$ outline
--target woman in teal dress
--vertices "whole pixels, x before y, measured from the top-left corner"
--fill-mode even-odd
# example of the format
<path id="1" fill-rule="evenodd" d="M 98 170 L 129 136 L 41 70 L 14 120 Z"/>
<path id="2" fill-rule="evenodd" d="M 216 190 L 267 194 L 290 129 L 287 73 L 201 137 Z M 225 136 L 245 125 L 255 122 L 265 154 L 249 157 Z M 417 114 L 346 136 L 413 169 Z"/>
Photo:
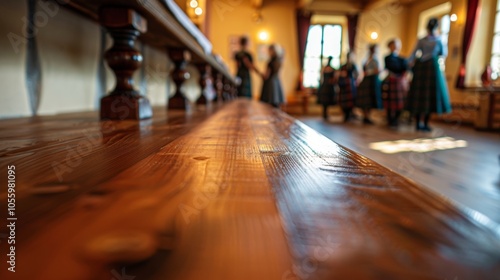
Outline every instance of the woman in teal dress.
<path id="1" fill-rule="evenodd" d="M 413 78 L 408 95 L 406 109 L 416 118 L 416 131 L 422 131 L 429 132 L 432 130 L 428 125 L 431 113 L 443 114 L 451 112 L 451 107 L 447 85 L 438 61 L 439 57 L 447 55 L 447 49 L 443 44 L 440 37 L 436 36 L 436 31 L 439 24 L 437 18 L 431 18 L 427 25 L 427 35 L 419 40 L 409 60 L 410 65 L 413 64 Z M 417 52 L 421 53 L 420 57 L 416 58 Z"/>
<path id="2" fill-rule="evenodd" d="M 262 76 L 264 80 L 261 94 L 260 101 L 268 103 L 277 108 L 284 102 L 284 98 L 283 93 L 281 82 L 279 79 L 279 71 L 282 65 L 282 60 L 281 55 L 278 54 L 277 47 L 276 45 L 270 45 L 268 50 L 269 50 L 270 59 L 267 65 L 267 70 Z"/>

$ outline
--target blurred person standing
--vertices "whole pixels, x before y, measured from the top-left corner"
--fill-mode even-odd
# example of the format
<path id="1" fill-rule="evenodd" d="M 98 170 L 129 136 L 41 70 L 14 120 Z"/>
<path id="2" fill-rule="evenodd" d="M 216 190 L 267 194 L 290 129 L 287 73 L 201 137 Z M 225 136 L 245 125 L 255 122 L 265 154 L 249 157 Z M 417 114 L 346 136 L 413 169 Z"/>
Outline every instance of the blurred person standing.
<path id="1" fill-rule="evenodd" d="M 260 97 L 260 101 L 268 103 L 277 108 L 284 102 L 284 97 L 281 82 L 279 78 L 279 72 L 281 68 L 282 64 L 283 54 L 282 50 L 277 44 L 271 44 L 268 49 L 270 59 L 267 65 L 267 68 L 265 72 L 262 76 L 263 80 L 264 80 Z"/>
<path id="2" fill-rule="evenodd" d="M 349 121 L 351 117 L 357 92 L 357 81 L 359 73 L 355 64 L 354 63 L 354 55 L 352 52 L 348 52 L 346 58 L 346 63 L 342 65 L 339 71 L 338 83 L 339 91 L 339 104 L 344 114 L 344 122 Z"/>
<path id="3" fill-rule="evenodd" d="M 390 50 L 390 54 L 386 56 L 384 60 L 385 64 L 385 68 L 389 73 L 382 83 L 382 97 L 385 109 L 386 109 L 387 121 L 388 126 L 392 128 L 397 128 L 398 124 L 398 120 L 402 110 L 404 109 L 404 103 L 408 87 L 405 74 L 408 69 L 408 64 L 406 60 L 398 55 L 401 48 L 401 41 L 397 38 L 389 41 L 388 46 Z"/>
<path id="4" fill-rule="evenodd" d="M 239 97 L 243 97 L 252 98 L 252 86 L 250 72 L 254 70 L 257 74 L 261 75 L 253 63 L 253 58 L 251 54 L 247 51 L 248 45 L 248 37 L 242 36 L 239 41 L 240 46 L 240 50 L 234 54 L 234 58 L 236 62 L 237 66 L 237 72 L 236 76 L 240 82 L 237 88 L 238 93 L 237 93 Z"/>
<path id="5" fill-rule="evenodd" d="M 443 44 L 440 37 L 436 34 L 439 23 L 437 18 L 432 18 L 428 21 L 427 28 L 427 35 L 419 40 L 409 60 L 410 65 L 413 65 L 413 79 L 411 83 L 406 106 L 407 110 L 415 117 L 416 123 L 416 131 L 422 131 L 429 132 L 432 130 L 428 125 L 431 113 L 443 114 L 451 112 L 451 107 L 447 85 L 439 64 L 439 58 L 447 55 L 447 49 Z M 417 59 L 417 52 L 421 54 Z"/>
<path id="6" fill-rule="evenodd" d="M 356 106 L 363 110 L 364 116 L 363 123 L 366 124 L 374 124 L 369 117 L 371 109 L 382 109 L 381 90 L 381 82 L 379 78 L 380 69 L 380 65 L 376 57 L 378 50 L 378 45 L 372 43 L 369 47 L 369 55 L 367 61 L 363 64 L 364 77 L 358 88 L 358 92 L 356 99 Z"/>
<path id="7" fill-rule="evenodd" d="M 322 72 L 322 81 L 320 86 L 318 90 L 318 96 L 317 103 L 323 105 L 323 119 L 326 120 L 328 119 L 328 107 L 332 106 L 337 104 L 336 78 L 336 70 L 330 65 L 334 57 L 330 56 L 328 58 L 327 64 L 323 67 Z"/>

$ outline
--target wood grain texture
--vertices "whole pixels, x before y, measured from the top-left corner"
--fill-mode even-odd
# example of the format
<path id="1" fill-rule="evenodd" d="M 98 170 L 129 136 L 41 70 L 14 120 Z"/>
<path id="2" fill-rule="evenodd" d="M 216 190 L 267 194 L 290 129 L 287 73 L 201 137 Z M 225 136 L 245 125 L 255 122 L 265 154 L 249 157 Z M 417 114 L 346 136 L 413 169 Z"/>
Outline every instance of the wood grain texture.
<path id="1" fill-rule="evenodd" d="M 215 113 L 200 111 L 190 117 L 175 111 L 141 122 L 111 122 L 114 129 L 105 133 L 95 146 L 81 157 L 80 165 L 61 182 L 72 187 L 59 194 L 35 195 L 27 190 L 58 179 L 47 172 L 53 161 L 64 161 L 68 149 L 78 147 L 78 139 L 84 139 L 83 131 L 101 131 L 108 122 L 97 122 L 97 116 L 54 117 L 36 120 L 16 120 L 0 122 L 1 151 L 0 168 L 4 171 L 7 164 L 15 164 L 18 176 L 18 262 L 22 264 L 14 276 L 0 269 L 0 279 L 112 279 L 124 273 L 137 279 L 497 279 L 500 272 L 500 241 L 498 229 L 462 212 L 447 202 L 372 161 L 338 145 L 280 111 L 256 102 L 238 100 L 225 105 Z"/>

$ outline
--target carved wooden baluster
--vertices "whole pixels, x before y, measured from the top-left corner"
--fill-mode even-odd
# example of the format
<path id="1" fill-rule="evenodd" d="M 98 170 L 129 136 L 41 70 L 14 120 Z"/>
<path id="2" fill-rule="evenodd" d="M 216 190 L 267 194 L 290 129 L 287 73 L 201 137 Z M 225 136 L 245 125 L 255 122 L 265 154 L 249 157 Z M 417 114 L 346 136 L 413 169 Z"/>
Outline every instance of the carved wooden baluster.
<path id="1" fill-rule="evenodd" d="M 225 77 L 223 79 L 223 96 L 224 100 L 225 100 L 229 101 L 233 99 L 232 97 L 232 93 L 230 80 Z"/>
<path id="2" fill-rule="evenodd" d="M 206 105 L 209 101 L 205 95 L 208 86 L 210 86 L 210 80 L 209 82 L 211 68 L 208 64 L 204 63 L 196 64 L 199 71 L 200 75 L 199 83 L 202 91 L 200 96 L 197 101 L 197 104 L 204 105 Z"/>
<path id="3" fill-rule="evenodd" d="M 100 10 L 99 19 L 101 24 L 108 32 L 112 37 L 114 42 L 112 48 L 105 53 L 105 58 L 109 66 L 113 71 L 116 77 L 116 85 L 113 91 L 107 96 L 102 98 L 100 112 L 101 119 L 121 120 L 126 119 L 131 119 L 138 120 L 152 117 L 152 110 L 149 100 L 134 89 L 133 73 L 140 67 L 143 59 L 142 54 L 133 47 L 139 35 L 147 31 L 147 25 L 146 20 L 133 10 L 125 8 L 104 7 Z"/>
<path id="4" fill-rule="evenodd" d="M 232 99 L 238 99 L 237 92 L 237 88 L 235 84 L 231 82 L 231 93 Z"/>
<path id="5" fill-rule="evenodd" d="M 181 89 L 183 83 L 190 78 L 190 73 L 185 69 L 190 59 L 190 54 L 187 50 L 183 49 L 169 49 L 169 53 L 170 57 L 174 63 L 175 67 L 172 73 L 172 78 L 176 86 L 176 91 L 174 95 L 168 102 L 168 109 L 187 109 L 187 106 L 189 106 L 189 103 L 185 96 L 182 94 Z"/>
<path id="6" fill-rule="evenodd" d="M 219 102 L 223 102 L 223 86 L 224 88 L 223 79 L 223 74 L 219 72 L 216 72 L 215 75 L 215 86 L 217 94 L 217 96 L 216 100 Z"/>

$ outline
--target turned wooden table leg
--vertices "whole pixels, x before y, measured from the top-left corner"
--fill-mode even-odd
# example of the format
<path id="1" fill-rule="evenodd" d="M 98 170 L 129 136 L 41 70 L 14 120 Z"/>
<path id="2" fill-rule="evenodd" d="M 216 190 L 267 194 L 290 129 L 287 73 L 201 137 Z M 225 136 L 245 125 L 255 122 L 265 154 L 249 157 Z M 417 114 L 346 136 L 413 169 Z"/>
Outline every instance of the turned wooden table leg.
<path id="1" fill-rule="evenodd" d="M 170 57 L 174 63 L 175 67 L 172 73 L 172 78 L 176 86 L 176 91 L 173 97 L 169 99 L 168 106 L 169 109 L 181 109 L 185 110 L 189 104 L 188 100 L 184 96 L 181 91 L 182 84 L 190 78 L 190 73 L 185 69 L 190 59 L 190 54 L 187 50 L 183 49 L 170 49 L 169 52 Z"/>
<path id="2" fill-rule="evenodd" d="M 209 100 L 206 95 L 208 88 L 210 85 L 210 80 L 209 82 L 211 68 L 208 64 L 204 63 L 202 63 L 197 65 L 200 75 L 199 83 L 201 88 L 202 89 L 201 94 L 197 101 L 197 104 L 204 105 L 206 105 L 209 101 Z"/>
<path id="3" fill-rule="evenodd" d="M 101 99 L 100 115 L 101 119 L 121 120 L 126 119 L 131 119 L 138 120 L 152 117 L 152 110 L 149 100 L 134 89 L 133 73 L 140 67 L 143 59 L 142 54 L 133 47 L 139 35 L 147 30 L 146 20 L 133 10 L 125 8 L 117 8 L 105 7 L 100 10 L 99 19 L 101 24 L 113 38 L 114 44 L 105 54 L 105 58 L 109 66 L 113 71 L 116 77 L 116 85 L 113 91 L 107 96 Z"/>
<path id="4" fill-rule="evenodd" d="M 216 101 L 221 102 L 223 101 L 223 88 L 224 86 L 223 81 L 223 77 L 222 73 L 216 72 L 215 77 L 215 87 L 217 95 Z"/>
<path id="5" fill-rule="evenodd" d="M 226 78 L 224 76 L 223 81 L 223 97 L 225 101 L 227 101 L 232 100 L 231 85 L 230 81 Z"/>
<path id="6" fill-rule="evenodd" d="M 238 98 L 237 93 L 237 88 L 235 84 L 233 83 L 229 84 L 231 85 L 231 95 L 233 100 L 234 98 L 234 100 Z"/>

